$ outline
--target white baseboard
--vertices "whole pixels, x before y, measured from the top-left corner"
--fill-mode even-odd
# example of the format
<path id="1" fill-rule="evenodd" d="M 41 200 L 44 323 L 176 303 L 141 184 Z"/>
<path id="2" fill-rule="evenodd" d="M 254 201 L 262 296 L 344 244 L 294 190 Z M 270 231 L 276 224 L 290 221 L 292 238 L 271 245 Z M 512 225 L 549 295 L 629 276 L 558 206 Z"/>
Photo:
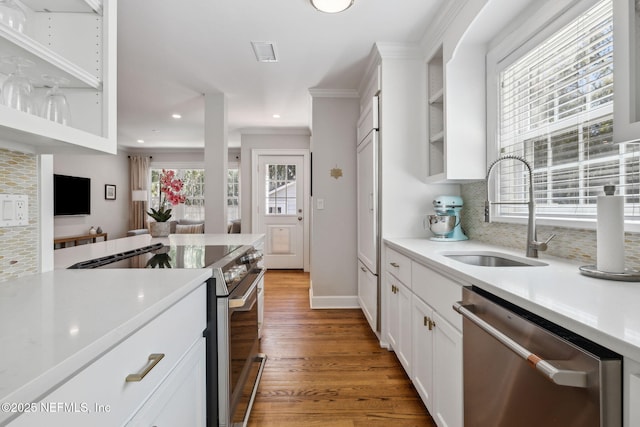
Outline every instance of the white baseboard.
<path id="1" fill-rule="evenodd" d="M 313 284 L 310 285 L 309 292 L 310 305 L 311 309 L 360 309 L 357 295 L 349 296 L 313 296 Z"/>

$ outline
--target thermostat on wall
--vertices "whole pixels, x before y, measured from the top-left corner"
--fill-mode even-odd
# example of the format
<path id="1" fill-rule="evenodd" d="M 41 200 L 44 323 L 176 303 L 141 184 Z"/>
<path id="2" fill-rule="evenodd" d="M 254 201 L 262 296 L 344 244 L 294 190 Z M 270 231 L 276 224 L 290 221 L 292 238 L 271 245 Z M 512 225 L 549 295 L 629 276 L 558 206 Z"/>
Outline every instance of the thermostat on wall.
<path id="1" fill-rule="evenodd" d="M 28 195 L 0 194 L 0 227 L 24 226 L 28 224 Z"/>

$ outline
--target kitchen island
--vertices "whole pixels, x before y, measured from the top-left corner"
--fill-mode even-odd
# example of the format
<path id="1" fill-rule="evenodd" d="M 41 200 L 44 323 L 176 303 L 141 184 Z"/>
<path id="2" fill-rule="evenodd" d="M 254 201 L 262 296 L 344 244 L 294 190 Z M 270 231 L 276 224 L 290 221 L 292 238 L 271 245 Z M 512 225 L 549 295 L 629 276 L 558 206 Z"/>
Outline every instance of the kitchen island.
<path id="1" fill-rule="evenodd" d="M 0 402 L 3 406 L 0 412 L 0 426 L 16 417 L 20 421 L 19 413 L 34 409 L 40 411 L 39 401 L 78 375 L 83 370 L 158 317 L 199 289 L 205 290 L 203 284 L 212 274 L 211 269 L 165 270 L 97 270 L 57 270 L 0 283 L 0 338 L 2 345 L 0 356 Z M 93 391 L 85 390 L 72 401 L 53 402 L 57 404 L 79 404 L 86 401 Z M 70 425 L 55 423 L 55 414 L 47 425 Z M 135 371 L 144 360 L 134 360 Z M 109 406 L 115 402 L 90 402 Z M 123 382 L 127 372 L 118 372 Z M 100 389 L 102 384 L 94 384 L 95 389 Z M 202 331 L 191 331 L 201 336 Z M 203 304 L 201 317 L 205 316 Z"/>

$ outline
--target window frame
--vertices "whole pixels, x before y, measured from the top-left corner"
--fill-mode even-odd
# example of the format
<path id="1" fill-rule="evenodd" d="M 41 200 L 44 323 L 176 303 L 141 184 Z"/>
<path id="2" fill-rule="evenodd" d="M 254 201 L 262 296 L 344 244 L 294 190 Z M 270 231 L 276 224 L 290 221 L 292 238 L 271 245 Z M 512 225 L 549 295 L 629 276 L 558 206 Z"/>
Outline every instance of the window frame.
<path id="1" fill-rule="evenodd" d="M 548 0 L 542 5 L 537 4 L 533 9 L 528 9 L 508 27 L 499 33 L 488 45 L 486 60 L 487 117 L 487 167 L 500 156 L 500 142 L 499 138 L 500 120 L 500 76 L 503 70 L 511 65 L 555 33 L 595 5 L 599 0 Z M 567 228 L 596 229 L 596 218 L 582 218 L 572 217 L 553 218 L 537 217 L 537 223 L 541 225 L 557 226 Z M 499 215 L 493 205 L 492 210 L 492 219 L 496 222 L 526 224 L 528 218 Z M 640 222 L 625 220 L 625 231 L 640 231 Z M 497 189 L 496 173 L 492 175 L 493 185 L 490 190 L 492 195 Z"/>
<path id="2" fill-rule="evenodd" d="M 151 162 L 149 166 L 149 173 L 147 179 L 147 187 L 149 190 L 147 203 L 151 208 L 152 194 L 151 196 L 152 182 L 152 170 L 165 169 L 169 170 L 202 169 L 204 172 L 205 166 L 203 162 Z M 172 207 L 173 211 L 170 221 L 185 219 L 176 217 L 176 213 L 184 214 L 184 208 L 180 206 L 181 207 Z M 204 202 L 205 196 L 203 193 L 202 199 Z M 203 211 L 203 217 L 206 212 L 207 211 Z M 176 177 L 180 178 L 182 177 L 178 176 Z"/>

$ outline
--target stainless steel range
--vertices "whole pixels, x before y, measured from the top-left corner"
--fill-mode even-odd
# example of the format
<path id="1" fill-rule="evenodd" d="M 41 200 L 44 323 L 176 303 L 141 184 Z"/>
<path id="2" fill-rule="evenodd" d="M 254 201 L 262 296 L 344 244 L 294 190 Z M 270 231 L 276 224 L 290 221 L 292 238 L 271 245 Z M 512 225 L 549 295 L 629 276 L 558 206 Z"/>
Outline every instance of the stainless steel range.
<path id="1" fill-rule="evenodd" d="M 207 425 L 226 427 L 246 425 L 267 357 L 259 352 L 258 317 L 259 293 L 266 269 L 262 265 L 262 253 L 250 245 L 241 246 L 177 245 L 165 246 L 159 243 L 135 250 L 78 263 L 69 268 L 212 268 L 214 274 L 207 284 L 208 290 L 207 311 L 208 325 L 203 334 L 207 340 Z"/>

